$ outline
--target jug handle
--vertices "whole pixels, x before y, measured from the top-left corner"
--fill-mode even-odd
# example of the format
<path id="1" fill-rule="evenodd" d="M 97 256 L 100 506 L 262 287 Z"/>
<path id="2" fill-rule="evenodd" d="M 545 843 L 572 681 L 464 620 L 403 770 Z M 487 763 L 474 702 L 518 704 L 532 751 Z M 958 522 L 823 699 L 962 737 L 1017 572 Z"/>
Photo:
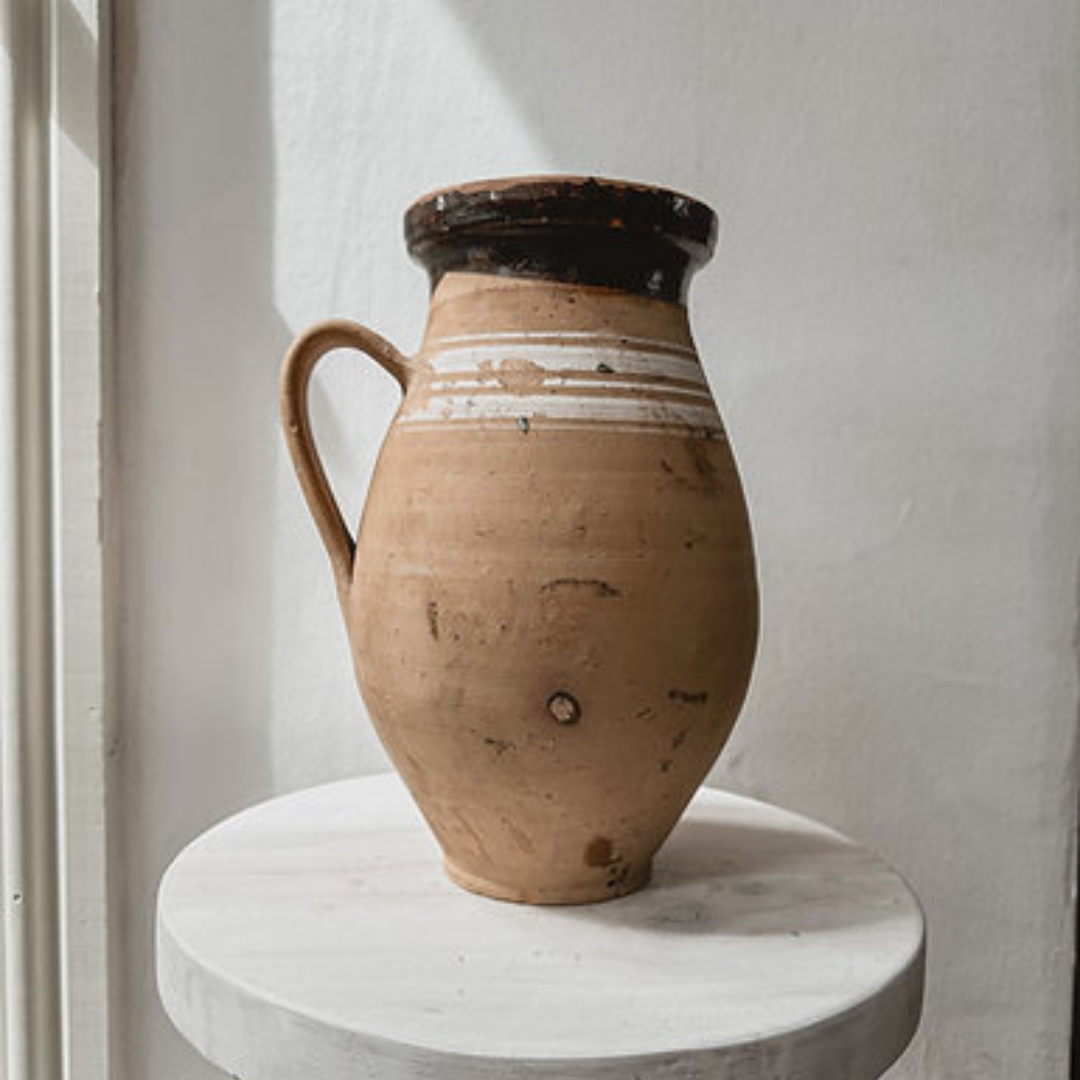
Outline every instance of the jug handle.
<path id="1" fill-rule="evenodd" d="M 343 605 L 351 582 L 356 545 L 334 496 L 313 439 L 308 404 L 310 379 L 317 363 L 328 352 L 347 346 L 369 355 L 406 390 L 410 372 L 408 360 L 392 344 L 375 332 L 355 322 L 334 319 L 318 323 L 303 332 L 292 344 L 283 362 L 280 383 L 280 408 L 286 443 L 305 499 L 330 559 L 340 598 Z"/>

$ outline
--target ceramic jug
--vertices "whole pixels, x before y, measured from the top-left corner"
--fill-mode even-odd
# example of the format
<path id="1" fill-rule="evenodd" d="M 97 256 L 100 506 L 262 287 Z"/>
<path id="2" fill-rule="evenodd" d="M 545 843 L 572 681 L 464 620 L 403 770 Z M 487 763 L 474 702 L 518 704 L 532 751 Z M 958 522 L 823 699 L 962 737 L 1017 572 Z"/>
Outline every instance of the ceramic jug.
<path id="1" fill-rule="evenodd" d="M 469 890 L 509 900 L 546 904 L 584 903 L 622 896 L 646 884 L 655 854 L 728 739 L 747 690 L 757 640 L 757 587 L 748 514 L 734 458 L 694 345 L 685 302 L 689 277 L 713 253 L 716 219 L 710 208 L 687 196 L 648 186 L 592 178 L 538 177 L 474 183 L 433 193 L 413 204 L 404 217 L 408 252 L 428 270 L 432 292 L 426 332 L 417 355 L 408 358 L 376 333 L 351 321 L 327 321 L 300 335 L 285 359 L 282 380 L 283 423 L 300 484 L 331 561 L 361 693 L 382 742 L 443 849 L 449 877 Z M 306 406 L 310 376 L 320 356 L 342 346 L 365 352 L 400 384 L 403 398 L 387 434 L 354 536 L 336 504 L 316 451 Z"/>

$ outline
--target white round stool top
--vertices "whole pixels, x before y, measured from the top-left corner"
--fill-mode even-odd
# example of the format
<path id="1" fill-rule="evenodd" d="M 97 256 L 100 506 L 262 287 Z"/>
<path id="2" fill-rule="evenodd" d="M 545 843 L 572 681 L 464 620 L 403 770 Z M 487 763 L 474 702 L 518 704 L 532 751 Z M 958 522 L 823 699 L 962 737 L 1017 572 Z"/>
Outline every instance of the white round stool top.
<path id="1" fill-rule="evenodd" d="M 158 981 L 164 1005 L 178 1028 L 206 1057 L 241 1080 L 577 1080 L 681 1080 L 707 1077 L 746 1080 L 873 1080 L 906 1046 L 918 1024 L 923 982 L 923 921 L 917 899 L 882 859 L 820 825 L 761 802 L 703 789 L 657 858 L 652 885 L 630 897 L 582 907 L 532 907 L 491 900 L 463 891 L 444 878 L 437 846 L 396 776 L 382 776 L 311 789 L 254 807 L 209 830 L 180 854 L 162 880 L 158 909 Z"/>

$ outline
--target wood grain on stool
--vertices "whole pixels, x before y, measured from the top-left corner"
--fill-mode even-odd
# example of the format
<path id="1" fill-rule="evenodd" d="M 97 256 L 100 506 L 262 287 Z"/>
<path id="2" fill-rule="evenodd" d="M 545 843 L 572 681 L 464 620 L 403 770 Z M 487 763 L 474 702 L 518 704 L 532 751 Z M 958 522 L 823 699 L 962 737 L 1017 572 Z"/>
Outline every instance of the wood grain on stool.
<path id="1" fill-rule="evenodd" d="M 816 823 L 759 802 L 711 790 L 701 790 L 655 864 L 653 887 L 625 898 L 589 908 L 546 908 L 504 904 L 458 890 L 440 873 L 438 849 L 398 779 L 387 776 L 331 784 L 274 800 L 227 820 L 195 841 L 176 860 L 162 881 L 158 912 L 158 967 L 161 998 L 177 1026 L 211 1061 L 244 1080 L 465 1080 L 729 1078 L 743 1080 L 873 1080 L 906 1046 L 918 1023 L 923 982 L 923 921 L 916 898 L 882 859 Z"/>

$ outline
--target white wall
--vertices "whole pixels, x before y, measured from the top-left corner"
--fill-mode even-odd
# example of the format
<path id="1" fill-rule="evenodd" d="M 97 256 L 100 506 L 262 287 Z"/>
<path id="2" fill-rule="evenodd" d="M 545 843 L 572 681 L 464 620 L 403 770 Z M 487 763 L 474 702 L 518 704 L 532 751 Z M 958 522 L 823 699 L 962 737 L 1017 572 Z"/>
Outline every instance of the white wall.
<path id="1" fill-rule="evenodd" d="M 893 1075 L 948 1080 L 1061 1080 L 1066 1075 L 1076 786 L 1076 602 L 1080 524 L 1077 291 L 1078 95 L 1076 6 L 1063 0 L 687 1 L 670 4 L 605 0 L 220 3 L 118 0 L 119 421 L 121 796 L 124 1044 L 131 1080 L 215 1077 L 170 1028 L 153 996 L 150 946 L 152 894 L 159 873 L 182 844 L 224 814 L 273 793 L 384 765 L 354 690 L 327 566 L 283 455 L 275 414 L 276 365 L 291 333 L 332 312 L 368 320 L 408 349 L 419 339 L 426 283 L 404 255 L 399 216 L 412 196 L 452 180 L 537 171 L 592 172 L 681 186 L 718 207 L 724 222 L 720 251 L 691 296 L 697 336 L 742 465 L 756 526 L 764 595 L 764 642 L 751 698 L 717 780 L 818 816 L 884 851 L 922 893 L 931 924 L 929 1002 L 923 1033 Z M 315 420 L 344 504 L 356 511 L 395 396 L 389 379 L 346 358 L 329 363 Z"/>

